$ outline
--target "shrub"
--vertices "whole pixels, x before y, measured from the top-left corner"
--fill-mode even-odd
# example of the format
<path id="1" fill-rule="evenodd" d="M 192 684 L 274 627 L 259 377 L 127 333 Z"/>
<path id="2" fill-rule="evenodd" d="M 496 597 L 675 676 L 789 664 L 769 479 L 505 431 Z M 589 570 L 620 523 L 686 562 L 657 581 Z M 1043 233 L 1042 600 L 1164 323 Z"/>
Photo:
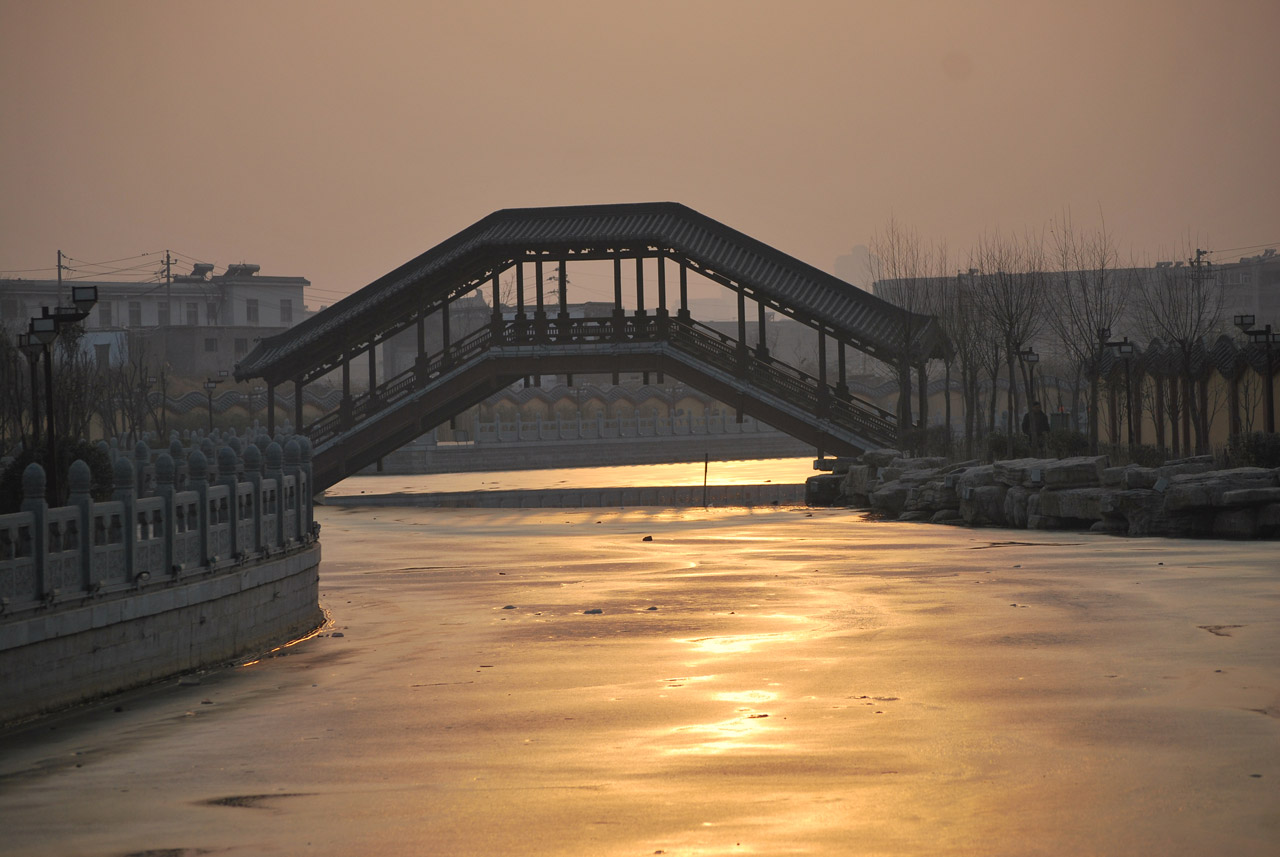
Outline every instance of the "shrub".
<path id="1" fill-rule="evenodd" d="M 91 494 L 96 501 L 110 500 L 113 489 L 113 471 L 109 455 L 88 441 L 59 439 L 58 444 L 59 477 L 58 482 L 58 497 L 46 497 L 51 507 L 64 505 L 69 494 L 68 476 L 70 465 L 77 459 L 83 460 L 89 465 L 92 476 Z M 19 511 L 23 497 L 22 478 L 26 467 L 34 461 L 44 461 L 44 448 L 25 449 L 13 459 L 0 477 L 0 514 Z"/>
<path id="2" fill-rule="evenodd" d="M 1251 466 L 1266 468 L 1280 467 L 1280 435 L 1263 432 L 1254 432 L 1233 436 L 1229 441 L 1227 449 L 1228 460 L 1233 467 Z"/>
<path id="3" fill-rule="evenodd" d="M 993 461 L 1009 458 L 1008 451 L 1008 435 L 1004 432 L 997 429 L 989 434 L 985 439 L 987 458 Z M 1012 459 L 1032 457 L 1032 450 L 1029 438 L 1020 433 L 1015 433 Z"/>
<path id="4" fill-rule="evenodd" d="M 1068 458 L 1087 454 L 1089 446 L 1089 441 L 1086 433 L 1065 428 L 1051 430 L 1047 438 L 1046 445 L 1050 456 L 1057 458 Z"/>

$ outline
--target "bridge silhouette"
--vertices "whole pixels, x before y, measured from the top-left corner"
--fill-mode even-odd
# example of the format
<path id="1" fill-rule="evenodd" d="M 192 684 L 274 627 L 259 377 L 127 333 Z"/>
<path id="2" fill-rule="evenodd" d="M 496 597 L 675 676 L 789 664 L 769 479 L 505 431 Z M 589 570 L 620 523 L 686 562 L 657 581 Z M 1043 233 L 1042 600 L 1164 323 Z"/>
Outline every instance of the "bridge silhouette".
<path id="1" fill-rule="evenodd" d="M 501 210 L 494 213 L 284 333 L 263 340 L 234 368 L 237 381 L 262 378 L 268 387 L 268 432 L 274 432 L 276 387 L 294 384 L 294 427 L 313 442 L 313 487 L 322 491 L 515 382 L 537 375 L 652 373 L 669 375 L 814 446 L 819 453 L 851 454 L 897 442 L 900 428 L 892 414 L 848 392 L 845 348 L 858 350 L 904 372 L 943 352 L 945 340 L 933 317 L 910 313 L 676 202 Z M 816 377 L 769 354 L 765 335 L 766 309 L 774 310 L 817 331 Z M 597 317 L 570 316 L 568 264 L 613 261 L 612 310 Z M 736 338 L 693 319 L 688 298 L 690 273 L 729 289 L 737 298 Z M 395 336 L 416 329 L 417 345 L 413 366 L 377 383 L 375 348 Z M 342 394 L 338 407 L 305 426 L 302 411 L 304 386 L 340 373 Z M 489 323 L 455 338 L 451 334 L 450 306 L 491 286 Z M 370 379 L 364 391 L 352 391 L 351 361 L 364 356 Z M 635 305 L 624 308 L 623 266 L 634 265 Z M 501 276 L 514 272 L 515 299 L 504 308 Z M 756 345 L 748 343 L 748 300 L 756 305 Z M 440 348 L 428 350 L 427 324 L 439 332 Z M 828 368 L 829 347 L 837 352 L 835 378 Z"/>

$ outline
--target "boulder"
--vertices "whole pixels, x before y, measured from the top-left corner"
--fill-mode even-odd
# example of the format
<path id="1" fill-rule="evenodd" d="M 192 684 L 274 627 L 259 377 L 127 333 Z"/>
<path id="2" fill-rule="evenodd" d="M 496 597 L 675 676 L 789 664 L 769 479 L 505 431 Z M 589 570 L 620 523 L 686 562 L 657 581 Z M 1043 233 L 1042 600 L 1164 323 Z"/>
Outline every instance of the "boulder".
<path id="1" fill-rule="evenodd" d="M 886 481 L 892 481 L 898 479 L 906 472 L 924 470 L 937 470 L 946 464 L 945 458 L 900 458 L 882 469 L 881 474 Z"/>
<path id="2" fill-rule="evenodd" d="M 1009 486 L 1020 486 L 1026 488 L 1039 488 L 1044 486 L 1045 473 L 1050 465 L 1057 462 L 1052 459 L 1025 458 L 1000 461 L 995 462 L 993 466 L 993 478 L 995 482 Z"/>
<path id="3" fill-rule="evenodd" d="M 1245 508 L 1243 509 L 1229 509 L 1218 511 L 1213 519 L 1213 535 L 1219 538 L 1242 539 L 1252 539 L 1258 536 L 1258 514 L 1256 508 Z"/>
<path id="4" fill-rule="evenodd" d="M 942 509 L 959 509 L 959 497 L 954 487 L 948 487 L 945 480 L 940 478 L 934 478 L 914 488 L 909 492 L 906 506 L 907 510 L 926 510 L 932 512 Z"/>
<path id="5" fill-rule="evenodd" d="M 1155 469 L 1133 465 L 1124 468 L 1123 488 L 1128 489 L 1148 489 L 1153 488 L 1159 476 Z"/>
<path id="6" fill-rule="evenodd" d="M 1266 538 L 1280 536 L 1280 503 L 1271 503 L 1257 509 L 1257 518 L 1258 536 Z"/>
<path id="7" fill-rule="evenodd" d="M 807 478 L 805 485 L 805 504 L 811 506 L 832 506 L 839 502 L 842 495 L 842 489 L 844 477 L 830 474 L 820 474 Z"/>
<path id="8" fill-rule="evenodd" d="M 1166 531 L 1169 527 L 1169 523 L 1163 512 L 1164 499 L 1162 495 L 1151 489 L 1134 488 L 1125 490 L 1105 492 L 1100 501 L 1100 510 L 1106 521 L 1125 525 L 1122 531 L 1132 536 L 1142 536 L 1153 535 Z"/>
<path id="9" fill-rule="evenodd" d="M 1248 467 L 1222 471 L 1174 475 L 1165 491 L 1165 511 L 1174 514 L 1223 505 L 1223 496 L 1229 492 L 1247 489 L 1276 487 L 1275 473 L 1270 469 Z"/>
<path id="10" fill-rule="evenodd" d="M 1044 485 L 1049 488 L 1074 488 L 1100 485 L 1107 460 L 1107 456 L 1083 456 L 1051 461 L 1044 474 Z"/>
<path id="11" fill-rule="evenodd" d="M 877 486 L 869 495 L 870 506 L 888 516 L 897 517 L 907 508 L 907 502 L 910 492 L 936 476 L 933 471 L 920 470 L 906 472 L 898 479 Z"/>
<path id="12" fill-rule="evenodd" d="M 1028 498 L 1034 493 L 1018 485 L 1014 485 L 1008 489 L 1005 495 L 1003 505 L 1003 513 L 1006 524 L 1011 527 L 1020 528 L 1026 528 L 1028 516 Z"/>
<path id="13" fill-rule="evenodd" d="M 862 463 L 875 467 L 884 467 L 889 465 L 895 460 L 903 457 L 903 453 L 898 450 L 890 448 L 884 448 L 866 452 L 861 457 Z"/>
<path id="14" fill-rule="evenodd" d="M 928 522 L 931 518 L 931 513 L 924 511 L 911 511 L 909 510 L 902 513 L 898 518 L 899 521 L 906 522 Z"/>
<path id="15" fill-rule="evenodd" d="M 993 525 L 1000 526 L 1005 524 L 1004 513 L 1004 499 L 1008 489 L 1005 485 L 992 485 L 977 486 L 971 490 L 968 497 L 962 496 L 959 511 L 965 522 L 971 525 Z"/>
<path id="16" fill-rule="evenodd" d="M 956 488 L 962 498 L 966 489 L 973 489 L 994 484 L 994 465 L 979 465 L 965 470 L 956 476 Z"/>
<path id="17" fill-rule="evenodd" d="M 1156 467 L 1157 476 L 1168 479 L 1178 475 L 1183 475 L 1205 473 L 1215 470 L 1217 466 L 1212 455 L 1203 455 L 1184 459 L 1169 461 L 1157 468 Z"/>
<path id="18" fill-rule="evenodd" d="M 931 523 L 938 524 L 957 524 L 965 522 L 957 509 L 942 509 L 933 514 L 931 519 Z"/>
<path id="19" fill-rule="evenodd" d="M 857 498 L 862 498 L 860 502 L 864 506 L 869 502 L 865 499 L 870 493 L 878 481 L 878 468 L 864 464 L 850 465 L 844 476 L 844 482 L 843 491 L 847 498 L 853 501 Z"/>
<path id="20" fill-rule="evenodd" d="M 1107 492 L 1099 486 L 1058 490 L 1045 490 L 1039 493 L 1039 515 L 1064 519 L 1064 525 L 1071 526 L 1067 521 L 1074 521 L 1083 527 L 1084 523 L 1103 519 L 1101 507 L 1102 498 Z"/>
<path id="21" fill-rule="evenodd" d="M 1102 487 L 1115 488 L 1123 487 L 1127 467 L 1106 467 L 1103 471 L 1101 481 Z"/>
<path id="22" fill-rule="evenodd" d="M 1280 503 L 1280 487 L 1262 487 L 1258 488 L 1242 488 L 1223 492 L 1220 505 L 1228 507 L 1245 506 L 1260 506 L 1275 503 Z"/>

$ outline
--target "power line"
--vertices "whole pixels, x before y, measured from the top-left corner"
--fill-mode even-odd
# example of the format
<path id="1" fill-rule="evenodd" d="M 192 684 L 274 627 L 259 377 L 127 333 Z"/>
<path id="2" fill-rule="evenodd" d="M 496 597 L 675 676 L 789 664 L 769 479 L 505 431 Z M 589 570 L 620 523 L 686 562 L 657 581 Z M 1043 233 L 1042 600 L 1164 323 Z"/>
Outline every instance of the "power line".
<path id="1" fill-rule="evenodd" d="M 1257 249 L 1263 249 L 1273 247 L 1280 245 L 1280 241 L 1272 241 L 1260 244 L 1250 245 L 1242 247 L 1233 248 L 1229 248 L 1222 250 L 1218 250 L 1208 251 L 1213 255 L 1245 251 Z"/>

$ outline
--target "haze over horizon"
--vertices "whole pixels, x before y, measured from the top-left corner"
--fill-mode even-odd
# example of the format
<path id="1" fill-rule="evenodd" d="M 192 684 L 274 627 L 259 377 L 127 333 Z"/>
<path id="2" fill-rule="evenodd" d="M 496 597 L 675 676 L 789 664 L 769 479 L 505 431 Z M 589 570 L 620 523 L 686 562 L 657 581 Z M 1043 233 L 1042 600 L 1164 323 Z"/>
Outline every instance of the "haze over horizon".
<path id="1" fill-rule="evenodd" d="M 674 200 L 826 270 L 894 218 L 947 247 L 959 266 L 983 232 L 1036 229 L 1069 211 L 1078 228 L 1105 220 L 1124 258 L 1147 263 L 1205 248 L 1221 263 L 1280 243 L 1274 146 L 1280 135 L 1279 5 L 1272 0 L 1047 3 L 1043 2 L 657 2 L 425 3 L 385 0 L 359 5 L 278 0 L 269 3 L 49 2 L 0 1 L 0 102 L 5 156 L 0 161 L 0 276 L 53 277 L 57 249 L 84 263 L 122 258 L 167 249 L 221 265 L 242 261 L 261 264 L 263 274 L 306 276 L 311 307 L 332 303 L 495 210 L 510 207 Z"/>

